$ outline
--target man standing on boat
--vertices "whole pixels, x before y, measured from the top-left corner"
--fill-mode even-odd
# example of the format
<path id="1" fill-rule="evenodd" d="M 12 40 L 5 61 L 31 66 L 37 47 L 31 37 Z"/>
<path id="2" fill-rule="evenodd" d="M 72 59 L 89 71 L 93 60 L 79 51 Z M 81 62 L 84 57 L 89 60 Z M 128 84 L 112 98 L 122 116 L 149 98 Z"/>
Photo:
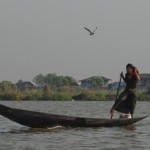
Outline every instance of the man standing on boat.
<path id="1" fill-rule="evenodd" d="M 115 110 L 119 112 L 124 113 L 120 115 L 120 118 L 133 118 L 133 115 L 136 103 L 136 93 L 135 95 L 137 81 L 141 80 L 140 79 L 140 77 L 138 69 L 131 64 L 127 64 L 126 69 L 127 73 L 126 73 L 124 78 L 123 71 L 120 75 L 121 79 L 122 77 L 124 81 L 126 84 L 126 86 L 124 90 L 116 100 L 114 105 L 113 106 L 110 111 L 111 116 L 113 116 Z"/>

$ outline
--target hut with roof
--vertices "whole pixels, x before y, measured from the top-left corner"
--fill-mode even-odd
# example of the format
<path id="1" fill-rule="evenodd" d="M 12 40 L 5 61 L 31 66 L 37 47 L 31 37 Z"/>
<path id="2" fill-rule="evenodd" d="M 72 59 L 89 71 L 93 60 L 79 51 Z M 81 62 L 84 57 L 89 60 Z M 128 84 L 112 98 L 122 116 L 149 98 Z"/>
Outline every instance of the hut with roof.
<path id="1" fill-rule="evenodd" d="M 138 89 L 145 91 L 150 90 L 150 74 L 148 73 L 143 73 L 141 74 L 140 75 L 141 79 L 142 80 L 138 81 L 138 87 L 137 85 Z"/>

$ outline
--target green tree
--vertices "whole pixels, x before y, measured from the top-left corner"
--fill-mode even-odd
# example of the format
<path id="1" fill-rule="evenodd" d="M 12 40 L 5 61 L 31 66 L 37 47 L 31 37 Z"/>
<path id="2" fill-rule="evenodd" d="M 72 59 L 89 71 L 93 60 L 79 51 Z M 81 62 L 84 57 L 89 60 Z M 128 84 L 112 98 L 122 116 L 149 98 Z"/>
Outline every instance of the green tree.
<path id="1" fill-rule="evenodd" d="M 90 81 L 89 79 L 90 88 L 100 88 L 104 85 L 104 81 L 102 77 L 98 76 L 95 76 L 91 77 Z"/>
<path id="2" fill-rule="evenodd" d="M 50 73 L 44 76 L 41 74 L 40 74 L 35 77 L 34 76 L 33 83 L 34 81 L 36 85 L 39 86 L 44 86 L 48 85 L 53 88 L 56 88 L 61 86 L 70 85 L 75 82 L 76 82 L 76 80 L 69 76 L 58 76 L 58 75 L 54 73 Z"/>
<path id="3" fill-rule="evenodd" d="M 23 83 L 23 80 L 22 79 L 18 80 L 18 82 L 16 84 L 17 87 Z"/>
<path id="4" fill-rule="evenodd" d="M 22 84 L 23 82 L 23 80 L 22 79 L 18 80 L 19 81 L 15 84 Z"/>
<path id="5" fill-rule="evenodd" d="M 8 90 L 12 90 L 17 89 L 15 84 L 14 84 L 10 81 L 4 81 L 0 82 L 0 90 L 3 91 Z"/>
<path id="6" fill-rule="evenodd" d="M 35 78 L 34 76 L 33 82 L 38 86 L 45 86 L 45 80 L 44 82 L 45 78 L 42 74 L 38 74 Z"/>

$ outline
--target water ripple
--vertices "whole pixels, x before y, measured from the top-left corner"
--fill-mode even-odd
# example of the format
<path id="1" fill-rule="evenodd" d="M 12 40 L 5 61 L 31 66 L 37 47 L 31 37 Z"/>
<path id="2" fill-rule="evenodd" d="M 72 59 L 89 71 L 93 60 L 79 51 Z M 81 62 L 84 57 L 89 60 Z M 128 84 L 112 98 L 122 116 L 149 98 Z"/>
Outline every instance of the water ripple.
<path id="1" fill-rule="evenodd" d="M 33 129 L 26 127 L 22 126 L 7 119 L 1 116 L 0 117 L 0 150 L 4 150 L 8 149 L 15 150 L 17 149 L 22 150 L 49 150 L 47 149 L 56 150 L 91 150 L 128 150 L 126 149 L 135 150 L 149 150 L 150 148 L 149 142 L 150 132 L 149 130 L 150 126 L 150 119 L 149 117 L 139 122 L 134 125 L 126 127 L 100 128 L 67 128 L 59 127 L 47 129 Z M 69 102 L 37 102 L 33 101 L 31 102 L 20 102 L 22 103 L 14 102 L 1 102 L 4 104 L 12 107 L 39 111 L 43 112 L 47 112 L 61 114 L 81 116 L 94 117 L 103 117 L 109 118 L 109 109 L 112 105 L 112 102 L 75 102 L 77 101 Z M 138 102 L 135 113 L 138 116 L 144 116 L 150 113 L 150 102 Z"/>

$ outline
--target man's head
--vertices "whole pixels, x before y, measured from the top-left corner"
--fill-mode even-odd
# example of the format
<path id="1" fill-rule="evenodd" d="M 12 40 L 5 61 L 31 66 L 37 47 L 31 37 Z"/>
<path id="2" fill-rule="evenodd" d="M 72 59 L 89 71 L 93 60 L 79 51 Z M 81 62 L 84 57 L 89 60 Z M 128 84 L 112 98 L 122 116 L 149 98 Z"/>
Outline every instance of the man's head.
<path id="1" fill-rule="evenodd" d="M 129 63 L 129 64 L 126 65 L 126 69 L 130 67 L 131 69 L 133 66 L 133 65 Z"/>
<path id="2" fill-rule="evenodd" d="M 130 63 L 126 65 L 126 69 L 129 74 L 131 74 L 133 72 L 133 68 L 134 68 L 132 64 L 131 65 Z"/>

